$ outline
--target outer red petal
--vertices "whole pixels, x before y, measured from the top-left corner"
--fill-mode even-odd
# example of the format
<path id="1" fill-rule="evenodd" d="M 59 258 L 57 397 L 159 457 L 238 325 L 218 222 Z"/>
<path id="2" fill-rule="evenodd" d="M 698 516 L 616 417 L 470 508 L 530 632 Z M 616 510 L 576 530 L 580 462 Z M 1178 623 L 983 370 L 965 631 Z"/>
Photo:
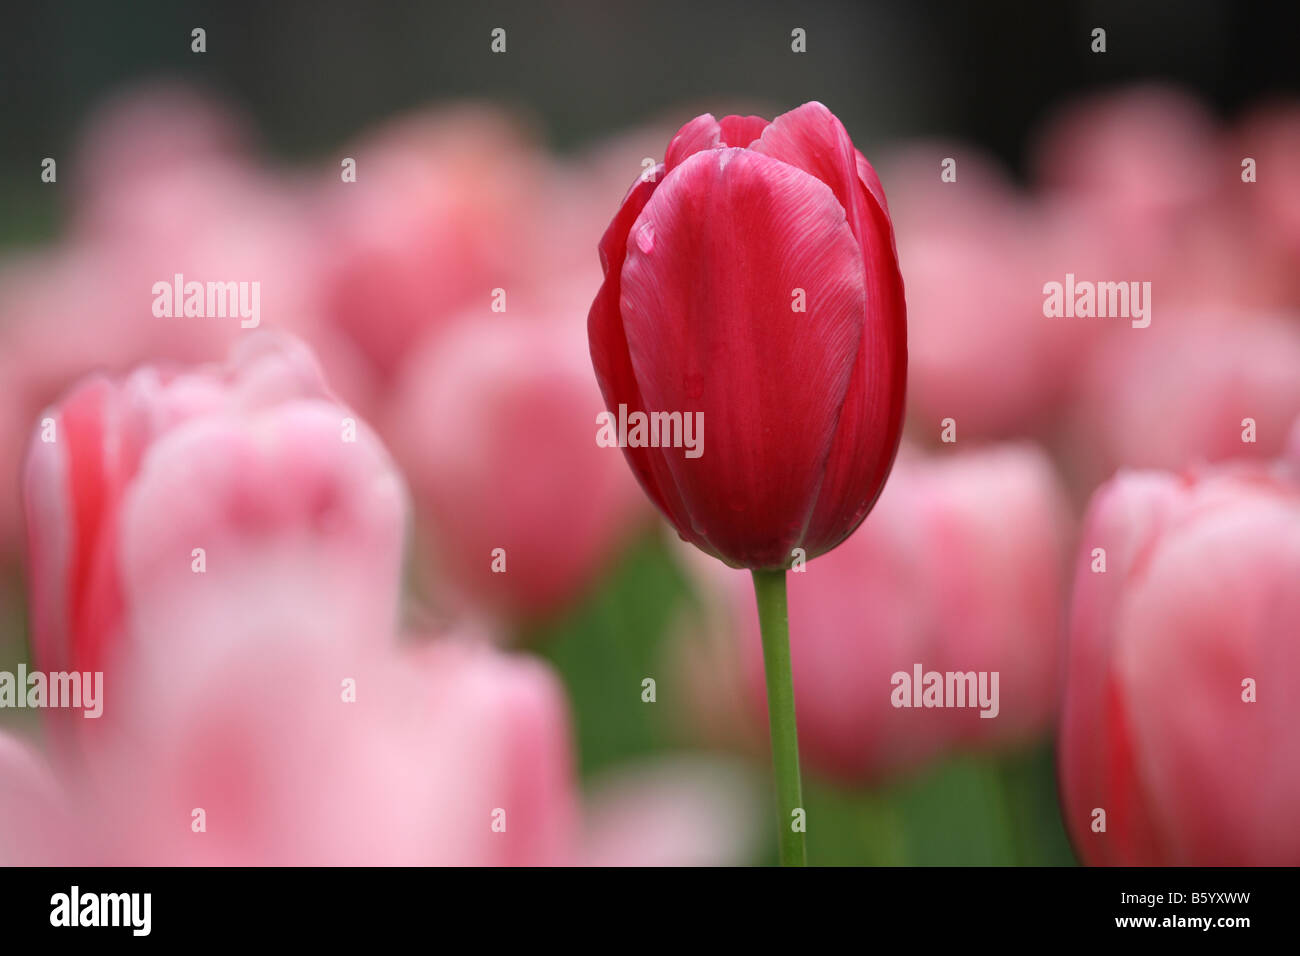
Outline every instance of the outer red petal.
<path id="1" fill-rule="evenodd" d="M 776 118 L 753 149 L 800 167 L 827 184 L 844 207 L 850 225 L 861 246 L 865 265 L 865 321 L 863 339 L 827 463 L 826 474 L 803 545 L 811 557 L 834 548 L 861 523 L 884 487 L 901 437 L 906 383 L 906 306 L 891 224 L 880 183 L 869 163 L 856 150 L 839 120 L 820 103 L 812 102 Z"/>
<path id="2" fill-rule="evenodd" d="M 620 405 L 626 405 L 629 414 L 645 408 L 631 362 L 619 304 L 621 293 L 621 277 L 630 228 L 666 174 L 661 164 L 630 189 L 599 245 L 604 280 L 588 315 L 588 337 L 594 369 L 607 409 L 617 417 Z M 641 487 L 670 522 L 679 529 L 689 526 L 689 520 L 664 460 L 649 449 L 624 447 L 623 452 Z"/>
<path id="3" fill-rule="evenodd" d="M 711 543 L 713 551 L 731 563 L 751 567 L 785 567 L 805 534 L 862 336 L 864 289 L 862 255 L 839 202 L 825 184 L 788 164 L 743 149 L 727 148 L 694 155 L 667 176 L 634 223 L 623 269 L 621 307 L 631 362 L 645 402 L 653 411 L 704 413 L 703 457 L 688 460 L 680 448 L 660 449 L 692 519 L 683 536 Z M 792 311 L 794 289 L 805 289 L 807 312 Z"/>

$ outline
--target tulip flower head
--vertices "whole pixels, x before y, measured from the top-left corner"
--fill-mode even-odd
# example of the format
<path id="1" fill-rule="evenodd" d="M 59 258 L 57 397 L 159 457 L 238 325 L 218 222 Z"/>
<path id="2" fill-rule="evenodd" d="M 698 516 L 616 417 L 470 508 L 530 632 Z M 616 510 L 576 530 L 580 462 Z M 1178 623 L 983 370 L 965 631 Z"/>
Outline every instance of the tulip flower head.
<path id="1" fill-rule="evenodd" d="M 708 440 L 696 458 L 680 448 L 624 446 L 624 453 L 643 488 L 684 539 L 735 567 L 789 568 L 799 548 L 808 559 L 834 548 L 860 524 L 879 495 L 894 458 L 901 430 L 906 364 L 905 306 L 891 223 L 881 184 L 836 117 L 820 103 L 810 103 L 768 122 L 758 117 L 698 117 L 685 125 L 668 146 L 665 162 L 633 185 L 599 245 L 605 280 L 589 313 L 588 330 L 594 367 L 610 414 L 701 413 Z"/>
<path id="2" fill-rule="evenodd" d="M 1300 763 L 1294 743 L 1300 704 L 1300 655 L 1295 637 L 1300 618 L 1300 485 L 1294 463 L 1272 469 L 1242 462 L 1185 473 L 1122 471 L 1093 496 L 1081 543 L 1070 615 L 1067 678 L 1059 749 L 1063 817 L 1082 860 L 1093 865 L 1294 865 L 1300 861 L 1300 831 L 1294 810 L 1300 800 Z"/>

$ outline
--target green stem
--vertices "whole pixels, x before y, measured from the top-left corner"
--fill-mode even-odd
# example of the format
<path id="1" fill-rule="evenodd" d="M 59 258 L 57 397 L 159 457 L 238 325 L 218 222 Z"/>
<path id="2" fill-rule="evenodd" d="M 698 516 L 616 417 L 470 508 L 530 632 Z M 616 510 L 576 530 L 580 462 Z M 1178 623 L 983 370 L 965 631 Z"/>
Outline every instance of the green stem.
<path id="1" fill-rule="evenodd" d="M 752 570 L 760 623 L 766 678 L 770 732 L 779 811 L 780 859 L 783 866 L 806 866 L 805 817 L 802 801 L 797 732 L 790 655 L 786 578 L 786 571 Z"/>

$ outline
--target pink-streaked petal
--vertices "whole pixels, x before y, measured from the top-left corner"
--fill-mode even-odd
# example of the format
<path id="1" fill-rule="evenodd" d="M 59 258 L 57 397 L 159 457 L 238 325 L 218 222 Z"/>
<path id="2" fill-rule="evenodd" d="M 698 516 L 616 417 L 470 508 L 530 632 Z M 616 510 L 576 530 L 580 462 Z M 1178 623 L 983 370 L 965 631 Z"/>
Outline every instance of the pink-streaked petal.
<path id="1" fill-rule="evenodd" d="M 73 515 L 65 494 L 67 461 L 66 444 L 57 442 L 58 419 L 52 415 L 56 441 L 44 442 L 39 433 L 44 431 L 44 424 L 38 424 L 38 434 L 31 441 L 23 474 L 23 499 L 26 521 L 28 598 L 32 649 L 37 666 L 49 670 L 72 670 L 68 619 L 70 602 L 68 570 L 72 545 Z"/>

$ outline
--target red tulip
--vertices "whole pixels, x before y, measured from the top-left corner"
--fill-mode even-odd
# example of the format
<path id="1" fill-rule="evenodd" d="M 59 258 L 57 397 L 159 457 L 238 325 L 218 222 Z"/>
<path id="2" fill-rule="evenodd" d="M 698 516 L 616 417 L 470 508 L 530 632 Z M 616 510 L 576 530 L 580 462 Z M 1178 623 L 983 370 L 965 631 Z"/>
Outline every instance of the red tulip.
<path id="1" fill-rule="evenodd" d="M 1295 639 L 1300 617 L 1300 488 L 1296 472 L 1245 464 L 1194 474 L 1122 473 L 1095 494 L 1083 535 L 1071 611 L 1065 698 L 1059 754 L 1062 799 L 1066 824 L 1082 860 L 1096 865 L 1294 865 L 1300 861 L 1300 828 L 1294 810 L 1300 803 L 1300 762 L 1294 740 L 1300 709 L 1300 648 Z"/>
<path id="2" fill-rule="evenodd" d="M 758 117 L 700 115 L 683 127 L 667 148 L 665 162 L 632 187 L 599 245 L 605 278 L 589 314 L 588 330 L 595 372 L 611 415 L 676 411 L 708 425 L 700 456 L 690 458 L 683 448 L 625 447 L 623 451 L 644 489 L 685 540 L 735 566 L 766 569 L 788 568 L 797 547 L 810 558 L 832 549 L 858 527 L 881 491 L 899 443 L 906 369 L 905 307 L 890 218 L 879 179 L 834 115 L 814 101 L 768 122 Z"/>

